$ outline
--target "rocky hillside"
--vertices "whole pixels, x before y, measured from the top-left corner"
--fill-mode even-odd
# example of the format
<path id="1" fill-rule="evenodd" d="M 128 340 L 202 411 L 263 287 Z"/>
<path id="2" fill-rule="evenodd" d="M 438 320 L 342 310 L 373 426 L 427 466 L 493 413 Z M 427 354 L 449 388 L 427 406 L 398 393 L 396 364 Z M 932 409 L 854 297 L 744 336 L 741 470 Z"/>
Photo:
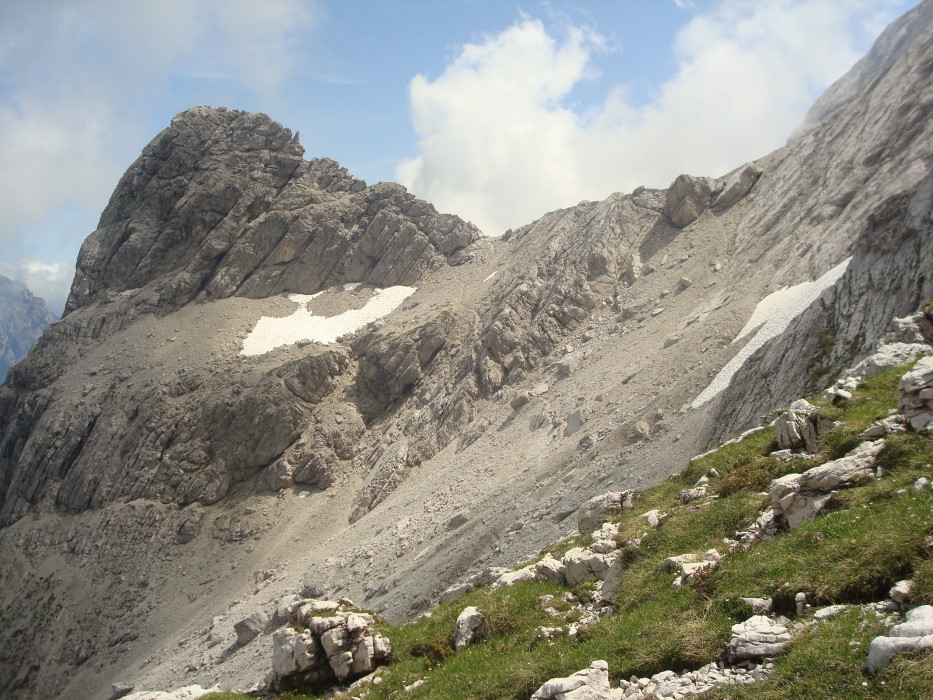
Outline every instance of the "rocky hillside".
<path id="1" fill-rule="evenodd" d="M 876 697 L 927 697 L 933 689 L 929 673 L 933 657 L 916 652 L 933 647 L 933 571 L 929 557 L 933 524 L 931 481 L 933 400 L 918 397 L 933 384 L 933 356 L 902 366 L 891 366 L 903 344 L 929 326 L 933 311 L 898 320 L 886 344 L 813 403 L 800 398 L 771 423 L 689 461 L 680 473 L 643 492 L 604 492 L 581 506 L 574 535 L 554 543 L 518 570 L 491 568 L 445 592 L 442 603 L 410 623 L 373 632 L 371 615 L 342 612 L 350 604 L 292 597 L 279 601 L 277 611 L 240 622 L 238 644 L 271 646 L 270 674 L 255 689 L 300 687 L 312 698 L 327 690 L 339 698 L 529 698 L 533 700 L 678 698 L 701 693 L 715 698 Z M 246 699 L 244 695 L 207 693 L 205 699 Z M 338 645 L 329 635 L 345 626 L 359 631 L 344 632 Z M 929 354 L 933 347 L 920 342 L 912 351 Z M 367 651 L 370 646 L 384 650 L 381 658 Z"/>
<path id="2" fill-rule="evenodd" d="M 24 358 L 36 340 L 46 328 L 56 320 L 54 315 L 49 311 L 44 300 L 33 295 L 22 283 L 0 276 L 0 377 L 5 377 L 9 368 Z"/>
<path id="3" fill-rule="evenodd" d="M 638 190 L 548 214 L 496 241 L 389 183 L 367 186 L 327 159 L 306 160 L 293 134 L 263 115 L 200 107 L 177 116 L 129 169 L 81 251 L 65 317 L 48 330 L 0 391 L 0 695 L 98 697 L 119 677 L 153 688 L 219 680 L 249 686 L 268 664 L 259 646 L 237 646 L 234 624 L 300 588 L 317 597 L 348 598 L 396 623 L 418 614 L 471 573 L 522 562 L 574 526 L 579 505 L 602 492 L 642 489 L 669 476 L 694 454 L 760 421 L 761 414 L 824 386 L 874 348 L 891 322 L 933 297 L 931 127 L 933 34 L 924 30 L 845 106 L 786 147 L 718 178 L 682 175 L 666 190 Z"/>

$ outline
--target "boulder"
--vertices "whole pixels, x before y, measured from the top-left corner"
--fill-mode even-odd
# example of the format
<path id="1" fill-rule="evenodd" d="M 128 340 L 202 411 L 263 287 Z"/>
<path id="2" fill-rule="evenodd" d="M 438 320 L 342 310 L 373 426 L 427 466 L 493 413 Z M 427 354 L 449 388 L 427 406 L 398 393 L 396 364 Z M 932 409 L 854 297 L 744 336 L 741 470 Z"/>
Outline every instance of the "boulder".
<path id="1" fill-rule="evenodd" d="M 829 419 L 819 415 L 817 407 L 803 399 L 799 399 L 791 404 L 790 408 L 775 419 L 774 426 L 778 450 L 803 450 L 810 453 L 816 452 L 819 435 L 833 428 L 833 422 Z"/>
<path id="2" fill-rule="evenodd" d="M 712 193 L 713 182 L 709 178 L 692 176 L 683 174 L 678 176 L 667 191 L 664 212 L 670 219 L 673 225 L 679 228 L 683 228 L 697 219 L 709 206 Z"/>
<path id="3" fill-rule="evenodd" d="M 661 510 L 655 509 L 654 510 L 648 511 L 640 515 L 639 517 L 644 518 L 651 529 L 657 529 L 660 525 L 661 521 L 668 515 Z"/>
<path id="4" fill-rule="evenodd" d="M 869 673 L 873 674 L 888 664 L 895 654 L 916 650 L 933 647 L 933 606 L 923 605 L 908 611 L 905 622 L 892 627 L 888 636 L 880 636 L 873 639 L 870 645 L 867 661 L 867 669 Z"/>
<path id="5" fill-rule="evenodd" d="M 773 606 L 773 602 L 771 598 L 764 598 L 744 597 L 740 599 L 745 603 L 750 606 L 754 613 L 758 615 L 768 615 L 772 610 Z"/>
<path id="6" fill-rule="evenodd" d="M 611 523 L 604 523 L 601 527 L 592 533 L 592 542 L 589 547 L 591 551 L 602 554 L 607 554 L 618 548 L 616 543 L 616 539 L 619 529 L 617 524 Z"/>
<path id="7" fill-rule="evenodd" d="M 873 465 L 876 457 L 886 444 L 883 440 L 864 442 L 843 457 L 826 463 L 808 470 L 801 475 L 799 482 L 800 489 L 821 492 L 825 492 L 858 482 L 873 476 Z"/>
<path id="8" fill-rule="evenodd" d="M 865 377 L 872 376 L 888 369 L 903 365 L 930 351 L 930 346 L 924 343 L 912 343 L 894 342 L 879 346 L 876 351 L 845 373 L 848 374 L 855 374 Z"/>
<path id="9" fill-rule="evenodd" d="M 237 635 L 237 644 L 241 646 L 246 645 L 262 632 L 270 620 L 270 616 L 265 611 L 257 611 L 236 623 L 234 629 Z"/>
<path id="10" fill-rule="evenodd" d="M 584 535 L 588 535 L 595 531 L 607 516 L 618 513 L 625 509 L 631 508 L 633 492 L 629 491 L 610 491 L 594 497 L 585 502 L 577 511 L 578 515 L 577 526 L 580 533 Z"/>
<path id="11" fill-rule="evenodd" d="M 928 605 L 924 605 L 912 609 L 907 613 L 905 622 L 893 626 L 890 631 L 889 636 L 894 637 L 919 637 L 933 635 L 933 606 Z"/>
<path id="12" fill-rule="evenodd" d="M 898 435 L 906 432 L 906 420 L 903 415 L 897 414 L 887 418 L 874 422 L 859 435 L 860 439 L 865 440 L 872 440 L 880 438 L 890 434 Z"/>
<path id="13" fill-rule="evenodd" d="M 611 700 L 607 662 L 599 660 L 591 663 L 589 668 L 579 671 L 568 677 L 551 679 L 545 683 L 531 696 L 531 700 Z"/>
<path id="14" fill-rule="evenodd" d="M 610 555 L 596 553 L 588 549 L 577 547 L 568 551 L 561 560 L 565 568 L 565 575 L 567 583 L 571 587 L 588 580 L 603 580 L 614 558 Z"/>
<path id="15" fill-rule="evenodd" d="M 548 554 L 534 565 L 536 580 L 550 581 L 551 583 L 566 584 L 566 568 L 564 564 L 549 554 Z"/>
<path id="16" fill-rule="evenodd" d="M 901 580 L 894 584 L 889 592 L 889 596 L 892 601 L 900 605 L 904 605 L 908 603 L 911 597 L 912 583 L 910 580 Z"/>
<path id="17" fill-rule="evenodd" d="M 503 587 L 507 587 L 523 581 L 531 581 L 538 580 L 537 564 L 532 564 L 519 569 L 503 573 L 492 583 L 491 590 L 496 590 Z"/>
<path id="18" fill-rule="evenodd" d="M 387 662 L 391 654 L 390 640 L 373 631 L 373 617 L 365 613 L 346 612 L 341 610 L 327 616 L 310 616 L 299 612 L 307 609 L 300 606 L 296 612 L 307 622 L 307 631 L 299 632 L 288 627 L 273 634 L 273 685 L 280 685 L 283 679 L 292 677 L 307 682 L 333 678 L 341 682 L 370 673 L 379 665 Z"/>
<path id="19" fill-rule="evenodd" d="M 762 170 L 754 164 L 747 164 L 746 166 L 727 175 L 718 194 L 713 197 L 712 204 L 713 210 L 717 212 L 723 211 L 745 197 L 760 177 Z"/>
<path id="20" fill-rule="evenodd" d="M 744 622 L 731 626 L 731 638 L 728 644 L 727 651 L 730 659 L 734 661 L 759 658 L 767 656 L 773 656 L 780 652 L 790 640 L 791 636 L 786 626 L 780 622 L 762 615 L 754 615 Z"/>
<path id="21" fill-rule="evenodd" d="M 695 488 L 681 490 L 678 494 L 677 498 L 681 503 L 686 504 L 694 500 L 705 497 L 707 494 L 707 490 L 705 486 L 693 487 Z"/>
<path id="22" fill-rule="evenodd" d="M 458 616 L 452 642 L 456 651 L 459 651 L 467 646 L 472 642 L 484 619 L 482 615 L 475 606 L 468 606 Z"/>
<path id="23" fill-rule="evenodd" d="M 901 397 L 899 406 L 905 417 L 915 431 L 921 431 L 933 424 L 933 356 L 923 358 L 916 363 L 915 367 L 901 378 L 899 385 Z"/>
<path id="24" fill-rule="evenodd" d="M 921 637 L 890 637 L 880 636 L 873 639 L 869 647 L 869 652 L 866 664 L 869 673 L 874 674 L 889 663 L 896 654 L 933 647 L 933 634 Z"/>

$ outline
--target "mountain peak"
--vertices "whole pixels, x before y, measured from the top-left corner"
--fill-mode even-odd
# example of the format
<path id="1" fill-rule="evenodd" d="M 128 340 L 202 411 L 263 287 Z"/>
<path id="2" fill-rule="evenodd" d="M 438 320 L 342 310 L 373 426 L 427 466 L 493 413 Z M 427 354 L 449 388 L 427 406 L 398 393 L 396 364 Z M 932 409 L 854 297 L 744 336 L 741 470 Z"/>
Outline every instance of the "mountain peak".
<path id="1" fill-rule="evenodd" d="M 479 237 L 479 230 L 456 217 L 437 213 L 430 204 L 419 202 L 399 185 L 381 184 L 370 188 L 331 159 L 302 160 L 304 151 L 291 131 L 263 114 L 199 106 L 181 113 L 146 148 L 121 179 L 96 229 L 82 246 L 65 313 L 117 294 L 134 297 L 136 307 L 169 311 L 197 297 L 220 298 L 231 296 L 263 297 L 282 292 L 313 293 L 329 283 L 411 284 L 437 260 L 446 259 Z"/>

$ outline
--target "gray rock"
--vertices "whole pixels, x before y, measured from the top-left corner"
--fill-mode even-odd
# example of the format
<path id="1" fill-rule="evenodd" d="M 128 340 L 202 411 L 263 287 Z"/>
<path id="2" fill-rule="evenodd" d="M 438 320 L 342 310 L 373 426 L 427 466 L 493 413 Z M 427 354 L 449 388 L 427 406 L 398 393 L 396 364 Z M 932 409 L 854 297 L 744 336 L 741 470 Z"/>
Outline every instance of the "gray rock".
<path id="1" fill-rule="evenodd" d="M 789 410 L 779 415 L 775 420 L 774 425 L 776 438 L 779 450 L 804 450 L 811 453 L 816 451 L 820 434 L 832 428 L 832 421 L 817 415 L 817 408 L 805 400 L 801 399 L 794 402 Z"/>
<path id="2" fill-rule="evenodd" d="M 875 457 L 885 446 L 884 439 L 871 442 L 865 442 L 843 457 L 826 463 L 800 474 L 789 474 L 774 480 L 769 491 L 772 507 L 776 515 L 782 517 L 792 529 L 812 519 L 821 512 L 829 501 L 832 490 L 860 483 L 873 477 L 873 466 Z"/>
<path id="3" fill-rule="evenodd" d="M 262 611 L 258 611 L 234 624 L 234 629 L 237 635 L 237 644 L 243 646 L 249 643 L 265 629 L 270 620 L 270 616 L 266 613 Z"/>
<path id="4" fill-rule="evenodd" d="M 707 490 L 704 485 L 690 489 L 681 490 L 678 494 L 677 499 L 685 504 L 704 497 L 707 495 Z"/>
<path id="5" fill-rule="evenodd" d="M 510 402 L 510 408 L 517 409 L 526 404 L 530 401 L 531 395 L 527 392 L 523 391 L 514 396 Z"/>
<path id="6" fill-rule="evenodd" d="M 768 598 L 743 597 L 741 600 L 750 606 L 755 614 L 760 615 L 767 615 L 772 611 L 773 605 L 772 599 Z"/>
<path id="7" fill-rule="evenodd" d="M 889 632 L 889 636 L 894 637 L 920 637 L 933 635 L 933 606 L 927 605 L 923 605 L 912 609 L 907 612 L 905 623 L 894 625 Z"/>
<path id="8" fill-rule="evenodd" d="M 754 164 L 748 164 L 726 176 L 718 192 L 712 200 L 712 207 L 714 211 L 720 212 L 730 207 L 748 195 L 762 173 L 761 168 Z"/>
<path id="9" fill-rule="evenodd" d="M 112 692 L 108 699 L 109 700 L 119 700 L 133 691 L 135 687 L 131 684 L 119 682 L 112 684 Z"/>
<path id="10" fill-rule="evenodd" d="M 588 535 L 598 528 L 604 519 L 611 515 L 623 512 L 625 500 L 633 494 L 629 491 L 620 492 L 610 491 L 591 498 L 578 508 L 577 525 L 578 531 L 584 535 Z"/>
<path id="11" fill-rule="evenodd" d="M 933 634 L 920 637 L 890 637 L 880 636 L 873 639 L 869 647 L 869 652 L 866 664 L 869 673 L 874 674 L 887 665 L 896 654 L 933 647 Z"/>
<path id="12" fill-rule="evenodd" d="M 593 580 L 603 580 L 613 560 L 610 555 L 600 554 L 587 549 L 577 547 L 566 552 L 561 561 L 565 569 L 566 584 L 572 587 L 583 582 Z"/>
<path id="13" fill-rule="evenodd" d="M 544 684 L 531 696 L 532 700 L 611 700 L 608 671 L 608 664 L 604 661 L 594 661 L 588 669 L 579 671 L 568 677 L 551 679 Z"/>
<path id="14" fill-rule="evenodd" d="M 900 605 L 904 605 L 908 603 L 911 596 L 912 582 L 908 580 L 901 580 L 894 584 L 889 591 L 889 596 L 891 600 Z"/>
<path id="15" fill-rule="evenodd" d="M 677 177 L 668 190 L 664 211 L 675 227 L 682 228 L 692 223 L 708 208 L 711 199 L 713 182 L 709 178 L 689 176 L 684 174 Z"/>
<path id="16" fill-rule="evenodd" d="M 731 637 L 726 650 L 731 660 L 754 659 L 769 656 L 773 656 L 780 652 L 790 640 L 791 636 L 785 625 L 762 615 L 755 615 L 744 622 L 732 626 Z"/>
<path id="17" fill-rule="evenodd" d="M 484 622 L 483 616 L 475 606 L 468 606 L 459 615 L 456 621 L 455 631 L 453 637 L 453 644 L 456 651 L 460 651 L 471 643 L 474 639 L 477 632 Z"/>
<path id="18" fill-rule="evenodd" d="M 656 530 L 660 525 L 661 521 L 668 515 L 661 510 L 655 509 L 641 514 L 640 517 L 645 519 L 649 527 Z"/>

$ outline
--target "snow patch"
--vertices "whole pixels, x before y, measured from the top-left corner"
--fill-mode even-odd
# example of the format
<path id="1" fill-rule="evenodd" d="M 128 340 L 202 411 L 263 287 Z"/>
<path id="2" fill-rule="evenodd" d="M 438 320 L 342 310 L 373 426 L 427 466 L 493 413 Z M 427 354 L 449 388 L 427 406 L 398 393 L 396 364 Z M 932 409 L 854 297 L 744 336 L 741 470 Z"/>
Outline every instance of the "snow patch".
<path id="1" fill-rule="evenodd" d="M 484 282 L 488 281 L 490 280 L 498 274 L 498 270 L 497 270 L 493 272 L 482 281 Z"/>
<path id="2" fill-rule="evenodd" d="M 316 298 L 322 295 L 325 292 L 323 291 L 317 293 L 309 295 L 305 294 L 288 294 L 287 297 L 290 301 L 306 306 L 309 303 Z"/>
<path id="3" fill-rule="evenodd" d="M 332 317 L 315 316 L 305 306 L 323 292 L 312 295 L 289 294 L 288 299 L 303 305 L 290 316 L 280 318 L 272 317 L 261 317 L 254 328 L 244 340 L 240 355 L 251 356 L 263 354 L 276 348 L 303 340 L 327 344 L 333 343 L 341 336 L 355 331 L 362 327 L 391 313 L 408 297 L 416 291 L 414 287 L 395 286 L 377 290 L 361 309 L 352 309 Z"/>
<path id="4" fill-rule="evenodd" d="M 757 329 L 757 332 L 735 356 L 725 365 L 707 387 L 692 402 L 691 407 L 696 408 L 708 402 L 728 387 L 733 377 L 749 357 L 767 342 L 784 332 L 792 320 L 804 311 L 827 289 L 833 286 L 845 272 L 852 257 L 846 259 L 816 280 L 782 289 L 767 296 L 760 301 L 747 323 L 732 342 L 737 342 Z"/>

